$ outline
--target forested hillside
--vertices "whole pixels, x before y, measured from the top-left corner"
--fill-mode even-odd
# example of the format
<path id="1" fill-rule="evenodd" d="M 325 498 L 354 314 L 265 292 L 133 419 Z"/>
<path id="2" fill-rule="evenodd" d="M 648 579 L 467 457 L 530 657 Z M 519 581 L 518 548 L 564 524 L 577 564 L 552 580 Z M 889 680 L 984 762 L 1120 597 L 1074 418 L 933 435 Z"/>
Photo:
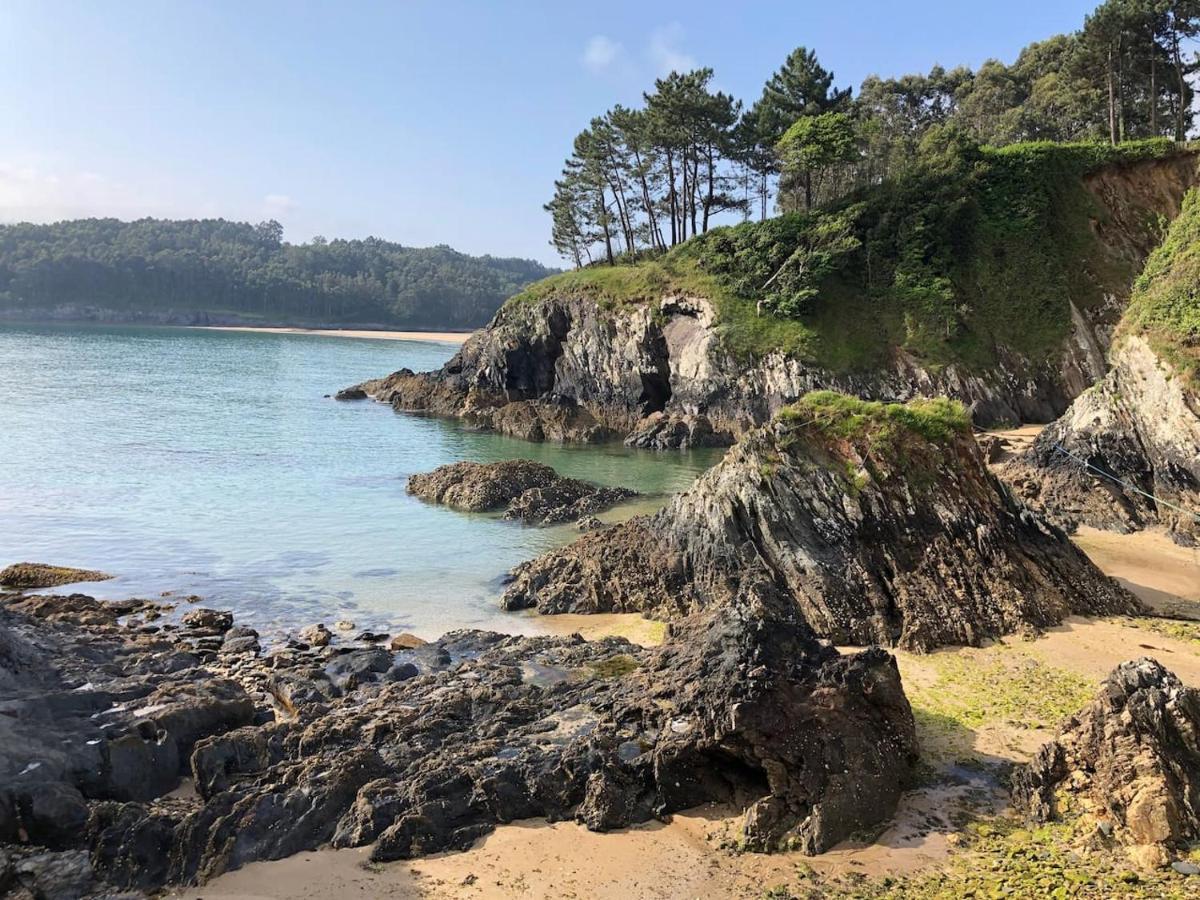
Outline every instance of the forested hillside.
<path id="1" fill-rule="evenodd" d="M 143 220 L 87 219 L 44 225 L 20 224 L 0 227 L 0 318 L 103 318 L 120 320 L 185 321 L 256 320 L 273 324 L 366 324 L 434 328 L 471 328 L 485 324 L 506 297 L 553 271 L 531 260 L 467 256 L 448 247 L 412 248 L 374 238 L 290 244 L 282 240 L 282 227 L 274 221 L 253 225 L 222 220 Z"/>

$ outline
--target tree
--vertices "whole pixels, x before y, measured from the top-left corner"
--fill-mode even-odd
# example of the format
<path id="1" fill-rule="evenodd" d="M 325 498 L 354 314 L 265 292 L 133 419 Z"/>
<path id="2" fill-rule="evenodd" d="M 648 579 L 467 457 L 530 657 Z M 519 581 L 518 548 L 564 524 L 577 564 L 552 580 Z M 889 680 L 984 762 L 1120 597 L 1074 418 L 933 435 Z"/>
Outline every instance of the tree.
<path id="1" fill-rule="evenodd" d="M 802 46 L 791 52 L 780 69 L 775 72 L 766 83 L 758 105 L 759 126 L 769 138 L 772 144 L 777 143 L 790 126 L 799 118 L 845 108 L 849 103 L 851 92 L 849 88 L 839 90 L 832 87 L 835 75 L 821 66 L 815 52 Z"/>
<path id="2" fill-rule="evenodd" d="M 776 148 L 780 163 L 782 181 L 781 194 L 791 191 L 797 182 L 803 185 L 805 211 L 813 207 L 813 177 L 819 178 L 835 165 L 852 161 L 858 155 L 857 143 L 852 122 L 847 114 L 831 112 L 798 118 L 779 141 Z"/>

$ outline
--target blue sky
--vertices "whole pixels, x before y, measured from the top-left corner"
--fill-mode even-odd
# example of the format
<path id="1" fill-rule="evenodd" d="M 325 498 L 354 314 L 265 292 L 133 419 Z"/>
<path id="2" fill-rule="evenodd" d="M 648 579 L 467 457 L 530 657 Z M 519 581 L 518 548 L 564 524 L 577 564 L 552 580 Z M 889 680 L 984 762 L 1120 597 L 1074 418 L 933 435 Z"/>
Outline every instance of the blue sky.
<path id="1" fill-rule="evenodd" d="M 3 0 L 0 17 L 0 221 L 45 221 L 89 215 L 279 219 L 289 240 L 375 235 L 415 246 L 446 243 L 467 252 L 528 256 L 554 263 L 542 208 L 576 131 L 616 101 L 634 105 L 655 77 L 674 67 L 712 66 L 717 86 L 749 101 L 795 45 L 812 46 L 842 84 L 857 85 L 865 75 L 926 71 L 933 63 L 977 65 L 990 56 L 1010 61 L 1025 43 L 1077 27 L 1095 3 L 1072 0 L 1012 0 L 987 4 L 934 0 L 902 2 L 750 2 L 698 0 L 684 4 L 500 2 L 282 3 Z"/>

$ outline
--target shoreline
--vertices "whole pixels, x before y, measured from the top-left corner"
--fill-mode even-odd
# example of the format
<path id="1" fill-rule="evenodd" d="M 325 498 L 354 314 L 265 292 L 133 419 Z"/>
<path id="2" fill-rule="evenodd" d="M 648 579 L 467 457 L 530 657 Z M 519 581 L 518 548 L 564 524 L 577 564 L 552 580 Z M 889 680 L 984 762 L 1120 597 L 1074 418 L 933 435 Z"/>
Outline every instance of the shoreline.
<path id="1" fill-rule="evenodd" d="M 285 326 L 195 325 L 186 328 L 209 331 L 226 331 L 256 333 L 294 334 L 404 341 L 421 341 L 434 343 L 463 344 L 474 331 L 418 331 L 310 328 Z"/>

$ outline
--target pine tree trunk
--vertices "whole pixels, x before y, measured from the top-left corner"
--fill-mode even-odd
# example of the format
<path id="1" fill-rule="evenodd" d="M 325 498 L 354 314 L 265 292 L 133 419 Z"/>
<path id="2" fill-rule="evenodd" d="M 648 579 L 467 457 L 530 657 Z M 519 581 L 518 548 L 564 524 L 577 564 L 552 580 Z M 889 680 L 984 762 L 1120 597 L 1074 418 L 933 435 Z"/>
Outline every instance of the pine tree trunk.
<path id="1" fill-rule="evenodd" d="M 1114 73 L 1112 48 L 1111 43 L 1108 49 L 1107 84 L 1108 92 L 1109 127 L 1110 143 L 1115 146 L 1117 143 L 1117 132 L 1116 123 Z"/>

